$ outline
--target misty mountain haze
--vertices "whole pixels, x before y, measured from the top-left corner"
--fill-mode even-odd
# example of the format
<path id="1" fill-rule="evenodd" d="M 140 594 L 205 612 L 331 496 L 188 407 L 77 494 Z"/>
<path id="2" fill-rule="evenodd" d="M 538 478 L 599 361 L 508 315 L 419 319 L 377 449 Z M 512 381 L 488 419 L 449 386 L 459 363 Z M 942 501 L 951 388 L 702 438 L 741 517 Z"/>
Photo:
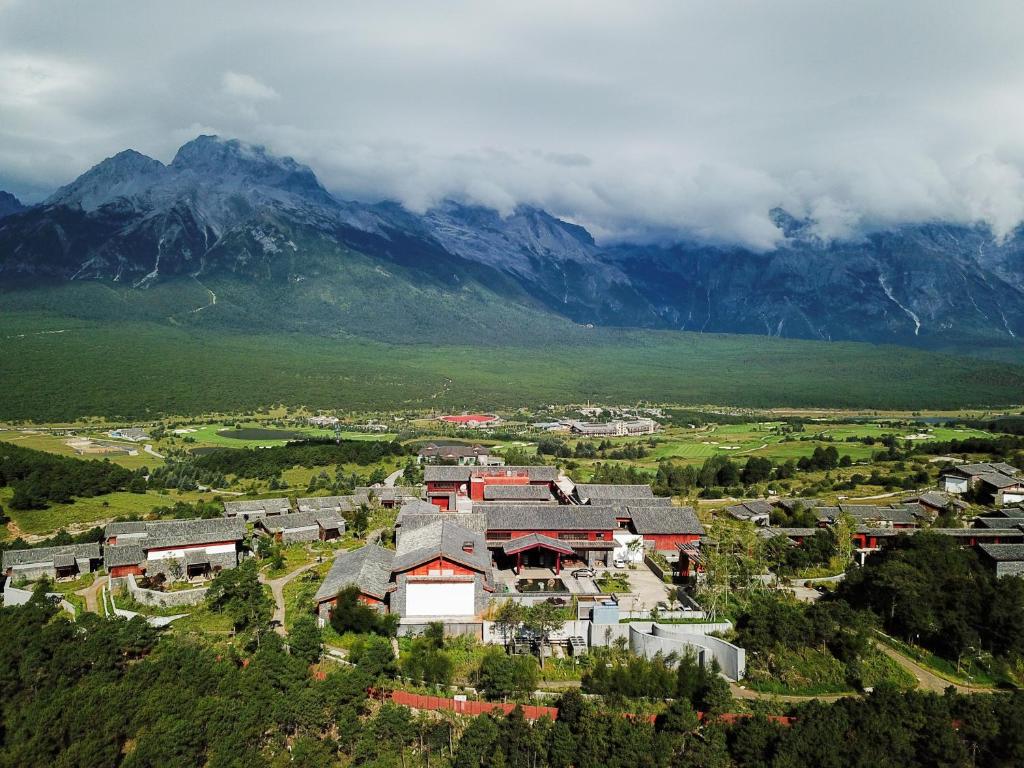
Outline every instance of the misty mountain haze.
<path id="1" fill-rule="evenodd" d="M 431 277 L 440 292 L 432 301 L 457 303 L 461 281 L 472 274 L 483 290 L 535 313 L 553 313 L 581 324 L 754 334 L 828 340 L 852 340 L 936 347 L 959 345 L 1015 345 L 1024 331 L 1024 240 L 1019 231 L 1000 241 L 985 227 L 936 222 L 895 227 L 847 241 L 824 241 L 815 234 L 813 223 L 774 208 L 770 219 L 784 236 L 783 246 L 763 252 L 697 243 L 601 245 L 583 228 L 522 204 L 505 216 L 487 208 L 447 201 L 418 216 L 398 204 L 341 201 L 328 192 L 309 167 L 240 141 L 203 135 L 183 145 L 168 165 L 129 149 L 101 162 L 39 204 L 22 210 L 11 196 L 0 197 L 0 280 L 12 287 L 75 280 L 113 281 L 142 290 L 158 281 L 225 276 L 280 290 L 318 274 L 312 264 L 341 264 L 355 252 L 386 272 L 391 264 Z M 343 280 L 324 272 L 323 282 Z M 406 282 L 385 289 L 402 292 Z"/>

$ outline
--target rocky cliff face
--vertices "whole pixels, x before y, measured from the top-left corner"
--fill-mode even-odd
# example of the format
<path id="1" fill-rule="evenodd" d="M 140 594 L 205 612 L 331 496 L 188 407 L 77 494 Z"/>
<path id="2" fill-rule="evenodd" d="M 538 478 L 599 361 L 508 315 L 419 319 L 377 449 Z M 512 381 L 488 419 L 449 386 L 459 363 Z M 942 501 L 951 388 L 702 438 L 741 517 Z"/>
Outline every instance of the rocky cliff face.
<path id="1" fill-rule="evenodd" d="M 414 281 L 436 285 L 438 301 L 454 303 L 470 279 L 498 298 L 555 312 L 580 323 L 936 346 L 955 344 L 1016 344 L 1024 334 L 1024 236 L 1020 232 L 1000 243 L 985 228 L 938 223 L 900 227 L 851 242 L 823 242 L 809 234 L 809 225 L 777 209 L 772 216 L 788 240 L 768 254 L 699 244 L 599 246 L 584 229 L 524 205 L 506 217 L 487 209 L 448 202 L 419 217 L 392 203 L 366 205 L 334 199 L 308 167 L 238 141 L 202 136 L 183 146 L 168 165 L 130 150 L 106 159 L 39 205 L 25 209 L 12 196 L 0 194 L 0 282 L 21 283 L 27 280 L 113 280 L 142 289 L 162 279 L 219 274 L 252 281 L 285 285 L 308 277 L 311 265 L 357 253 L 386 271 L 396 265 Z"/>

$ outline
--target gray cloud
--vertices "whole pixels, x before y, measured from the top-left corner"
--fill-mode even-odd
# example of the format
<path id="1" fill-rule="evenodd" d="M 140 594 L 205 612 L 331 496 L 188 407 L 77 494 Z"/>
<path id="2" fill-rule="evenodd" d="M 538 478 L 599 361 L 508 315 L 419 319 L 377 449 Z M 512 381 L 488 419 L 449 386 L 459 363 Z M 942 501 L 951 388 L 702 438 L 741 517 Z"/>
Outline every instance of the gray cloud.
<path id="1" fill-rule="evenodd" d="M 262 4 L 243 2 L 152 4 L 113 2 L 77 4 L 0 0 L 0 186 L 34 201 L 104 157 L 129 146 L 168 161 L 178 145 L 202 130 L 259 142 L 310 164 L 329 188 L 346 198 L 394 198 L 419 211 L 449 196 L 509 211 L 518 203 L 535 204 L 583 224 L 602 239 L 692 236 L 765 248 L 780 240 L 767 212 L 776 205 L 817 218 L 822 235 L 841 238 L 866 227 L 933 218 L 988 222 L 1003 235 L 1024 218 L 1024 48 L 1017 40 L 1024 9 L 1018 2 L 936 3 L 932 0 L 803 0 L 627 3 L 520 0 L 514 3 L 437 2 Z"/>

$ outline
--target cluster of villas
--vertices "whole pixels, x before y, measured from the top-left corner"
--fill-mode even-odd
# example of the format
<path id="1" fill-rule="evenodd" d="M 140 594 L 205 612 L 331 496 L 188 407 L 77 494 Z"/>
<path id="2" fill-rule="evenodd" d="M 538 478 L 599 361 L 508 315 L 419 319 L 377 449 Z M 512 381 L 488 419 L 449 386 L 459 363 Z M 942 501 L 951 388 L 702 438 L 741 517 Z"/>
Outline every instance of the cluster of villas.
<path id="1" fill-rule="evenodd" d="M 844 518 L 853 522 L 851 537 L 859 561 L 902 536 L 912 535 L 925 528 L 932 533 L 950 537 L 963 546 L 975 548 L 980 558 L 1000 576 L 1024 574 L 1024 505 L 1024 494 L 1017 494 L 1017 489 L 1024 487 L 1021 470 L 1006 463 L 963 464 L 944 473 L 940 479 L 940 490 L 916 494 L 892 505 L 855 504 L 823 505 L 816 499 L 783 499 L 746 501 L 727 507 L 724 512 L 735 519 L 751 521 L 760 526 L 759 533 L 764 538 L 782 537 L 796 547 L 822 529 L 831 527 Z M 947 511 L 962 517 L 971 507 L 962 497 L 972 490 L 976 499 L 987 502 L 994 507 L 972 517 L 969 527 L 936 527 L 935 520 Z M 811 527 L 779 527 L 769 525 L 774 510 L 781 510 L 790 515 L 803 509 L 813 514 L 815 525 Z"/>
<path id="2" fill-rule="evenodd" d="M 411 621 L 431 619 L 465 623 L 479 622 L 494 597 L 509 592 L 509 576 L 540 568 L 556 580 L 575 571 L 641 561 L 646 553 L 658 551 L 684 575 L 697 566 L 703 530 L 692 507 L 674 507 L 669 499 L 655 497 L 649 486 L 576 484 L 553 466 L 495 467 L 448 465 L 425 467 L 423 498 L 404 500 L 397 515 L 394 550 L 371 544 L 354 551 L 339 553 L 315 598 L 320 617 L 326 621 L 341 588 L 356 587 L 363 602 Z"/>

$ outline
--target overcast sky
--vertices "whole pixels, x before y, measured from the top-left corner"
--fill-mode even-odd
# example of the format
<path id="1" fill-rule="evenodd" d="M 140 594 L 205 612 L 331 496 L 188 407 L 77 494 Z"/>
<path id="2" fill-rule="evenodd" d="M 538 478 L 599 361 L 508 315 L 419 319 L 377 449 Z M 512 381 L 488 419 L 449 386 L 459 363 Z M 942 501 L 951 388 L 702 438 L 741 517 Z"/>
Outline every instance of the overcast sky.
<path id="1" fill-rule="evenodd" d="M 865 227 L 925 219 L 986 220 L 1004 234 L 1024 217 L 1024 3 L 932 0 L 820 0 L 625 2 L 580 1 L 275 3 L 237 2 L 61 2 L 0 0 L 0 187 L 34 202 L 105 157 L 130 147 L 168 162 L 179 145 L 203 131 L 260 143 L 310 164 L 330 191 L 351 199 L 394 198 L 419 211 L 448 196 L 509 211 L 517 202 L 537 205 L 583 224 L 603 239 L 693 236 L 769 248 L 780 236 L 767 215 L 774 205 L 816 218 L 822 235 L 844 236 Z"/>

